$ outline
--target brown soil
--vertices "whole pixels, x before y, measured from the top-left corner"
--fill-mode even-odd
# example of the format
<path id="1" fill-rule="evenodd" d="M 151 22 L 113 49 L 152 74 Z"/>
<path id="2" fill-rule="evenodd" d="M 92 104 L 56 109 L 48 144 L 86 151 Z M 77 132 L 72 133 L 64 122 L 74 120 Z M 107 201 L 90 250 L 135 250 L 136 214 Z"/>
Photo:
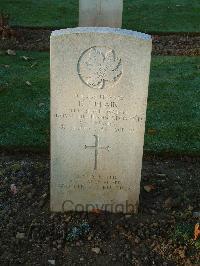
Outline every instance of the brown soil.
<path id="1" fill-rule="evenodd" d="M 200 55 L 200 35 L 192 36 L 177 34 L 165 35 L 153 35 L 153 55 L 187 55 L 189 56 Z M 0 49 L 29 50 L 49 51 L 49 42 L 51 30 L 39 29 L 34 29 L 20 28 L 15 30 L 13 38 L 9 39 L 0 40 Z"/>
<path id="2" fill-rule="evenodd" d="M 16 156 L 0 156 L 0 265 L 133 265 L 159 265 L 200 265 L 200 242 L 193 241 L 193 229 L 197 220 L 192 218 L 193 212 L 200 211 L 200 185 L 199 181 L 200 171 L 200 160 L 187 158 L 187 160 L 150 158 L 144 160 L 143 165 L 139 213 L 135 215 L 130 215 L 102 213 L 74 213 L 54 214 L 49 212 L 49 158 L 20 155 Z M 144 191 L 144 186 L 153 184 L 154 189 L 149 192 Z"/>

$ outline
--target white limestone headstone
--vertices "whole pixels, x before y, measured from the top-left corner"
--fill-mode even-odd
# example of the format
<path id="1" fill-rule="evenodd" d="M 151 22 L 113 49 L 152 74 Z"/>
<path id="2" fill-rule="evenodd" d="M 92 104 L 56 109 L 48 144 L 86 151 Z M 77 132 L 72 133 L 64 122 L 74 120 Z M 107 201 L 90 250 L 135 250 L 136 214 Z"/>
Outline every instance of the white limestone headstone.
<path id="1" fill-rule="evenodd" d="M 51 211 L 90 211 L 94 209 L 100 209 L 115 212 L 136 212 L 139 199 L 145 123 L 152 42 L 149 35 L 126 30 L 106 28 L 76 28 L 54 31 L 51 36 Z"/>
<path id="2" fill-rule="evenodd" d="M 123 0 L 79 0 L 79 26 L 82 27 L 106 27 L 121 28 L 122 24 L 123 2 Z"/>

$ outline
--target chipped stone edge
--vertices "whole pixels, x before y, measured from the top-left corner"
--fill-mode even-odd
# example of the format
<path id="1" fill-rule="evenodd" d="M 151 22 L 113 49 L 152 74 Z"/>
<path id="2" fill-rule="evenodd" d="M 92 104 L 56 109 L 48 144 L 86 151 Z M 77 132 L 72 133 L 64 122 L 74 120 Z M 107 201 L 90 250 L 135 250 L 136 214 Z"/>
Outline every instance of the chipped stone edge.
<path id="1" fill-rule="evenodd" d="M 51 37 L 55 37 L 63 35 L 71 34 L 84 33 L 95 33 L 112 34 L 116 34 L 121 35 L 130 36 L 146 41 L 150 41 L 152 40 L 151 35 L 135 31 L 117 28 L 101 27 L 78 27 L 76 28 L 71 28 L 56 30 L 51 33 Z"/>

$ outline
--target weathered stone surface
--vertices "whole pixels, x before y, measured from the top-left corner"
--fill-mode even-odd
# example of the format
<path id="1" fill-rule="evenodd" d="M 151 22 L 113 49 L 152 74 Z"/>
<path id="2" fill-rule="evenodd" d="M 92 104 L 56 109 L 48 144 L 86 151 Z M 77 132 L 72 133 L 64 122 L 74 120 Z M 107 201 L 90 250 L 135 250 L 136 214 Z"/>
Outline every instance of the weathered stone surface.
<path id="1" fill-rule="evenodd" d="M 79 26 L 82 27 L 106 27 L 121 28 L 122 24 L 123 1 L 124 0 L 79 0 Z"/>
<path id="2" fill-rule="evenodd" d="M 76 28 L 57 31 L 53 32 L 51 38 L 51 207 L 51 211 L 84 210 L 94 210 L 101 209 L 116 212 L 136 212 L 139 198 L 144 135 L 151 51 L 151 37 L 145 34 L 125 30 L 106 28 Z"/>

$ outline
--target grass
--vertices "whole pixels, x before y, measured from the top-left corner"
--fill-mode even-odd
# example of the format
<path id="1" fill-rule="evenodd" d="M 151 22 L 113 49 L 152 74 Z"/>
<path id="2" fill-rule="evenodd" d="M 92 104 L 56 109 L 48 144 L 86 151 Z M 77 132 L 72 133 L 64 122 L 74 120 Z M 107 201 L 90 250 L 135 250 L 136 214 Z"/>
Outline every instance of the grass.
<path id="1" fill-rule="evenodd" d="M 200 132 L 199 128 L 200 112 L 200 57 L 170 57 L 154 57 L 152 63 L 147 115 L 147 132 L 148 134 L 148 129 L 155 129 L 155 135 L 147 134 L 145 140 L 145 149 L 149 151 L 160 152 L 187 153 L 193 154 L 200 153 Z"/>
<path id="2" fill-rule="evenodd" d="M 0 110 L 1 114 L 0 127 L 0 146 L 7 148 L 25 148 L 29 146 L 33 148 L 37 148 L 46 149 L 49 142 L 49 53 L 37 52 L 30 53 L 26 52 L 18 52 L 16 56 L 11 56 L 5 55 L 0 57 L 0 81 L 1 79 L 0 88 Z M 25 61 L 21 56 L 25 56 L 35 58 L 29 61 Z M 32 82 L 30 87 L 26 82 Z M 3 64 L 10 66 L 6 68 Z"/>
<path id="3" fill-rule="evenodd" d="M 200 148 L 200 133 L 199 129 L 200 107 L 200 57 L 163 57 L 153 57 L 152 62 L 147 117 L 145 143 L 145 152 L 162 153 L 170 152 L 174 154 L 199 154 Z M 25 149 L 38 149 L 47 150 L 49 146 L 49 52 L 25 52 L 19 51 L 16 56 L 1 55 L 0 60 L 0 111 L 1 115 L 0 126 L 0 147 L 3 149 L 10 149 L 14 148 Z M 26 62 L 22 56 L 30 57 Z M 27 81 L 31 82 L 31 86 L 27 84 Z"/>
<path id="4" fill-rule="evenodd" d="M 125 28 L 148 32 L 200 32 L 200 0 L 156 0 L 152 1 L 148 0 L 124 0 L 123 27 Z M 21 0 L 0 0 L 0 9 L 10 14 L 11 18 L 11 24 L 21 26 L 52 27 L 56 28 L 73 27 L 78 26 L 78 0 Z"/>

